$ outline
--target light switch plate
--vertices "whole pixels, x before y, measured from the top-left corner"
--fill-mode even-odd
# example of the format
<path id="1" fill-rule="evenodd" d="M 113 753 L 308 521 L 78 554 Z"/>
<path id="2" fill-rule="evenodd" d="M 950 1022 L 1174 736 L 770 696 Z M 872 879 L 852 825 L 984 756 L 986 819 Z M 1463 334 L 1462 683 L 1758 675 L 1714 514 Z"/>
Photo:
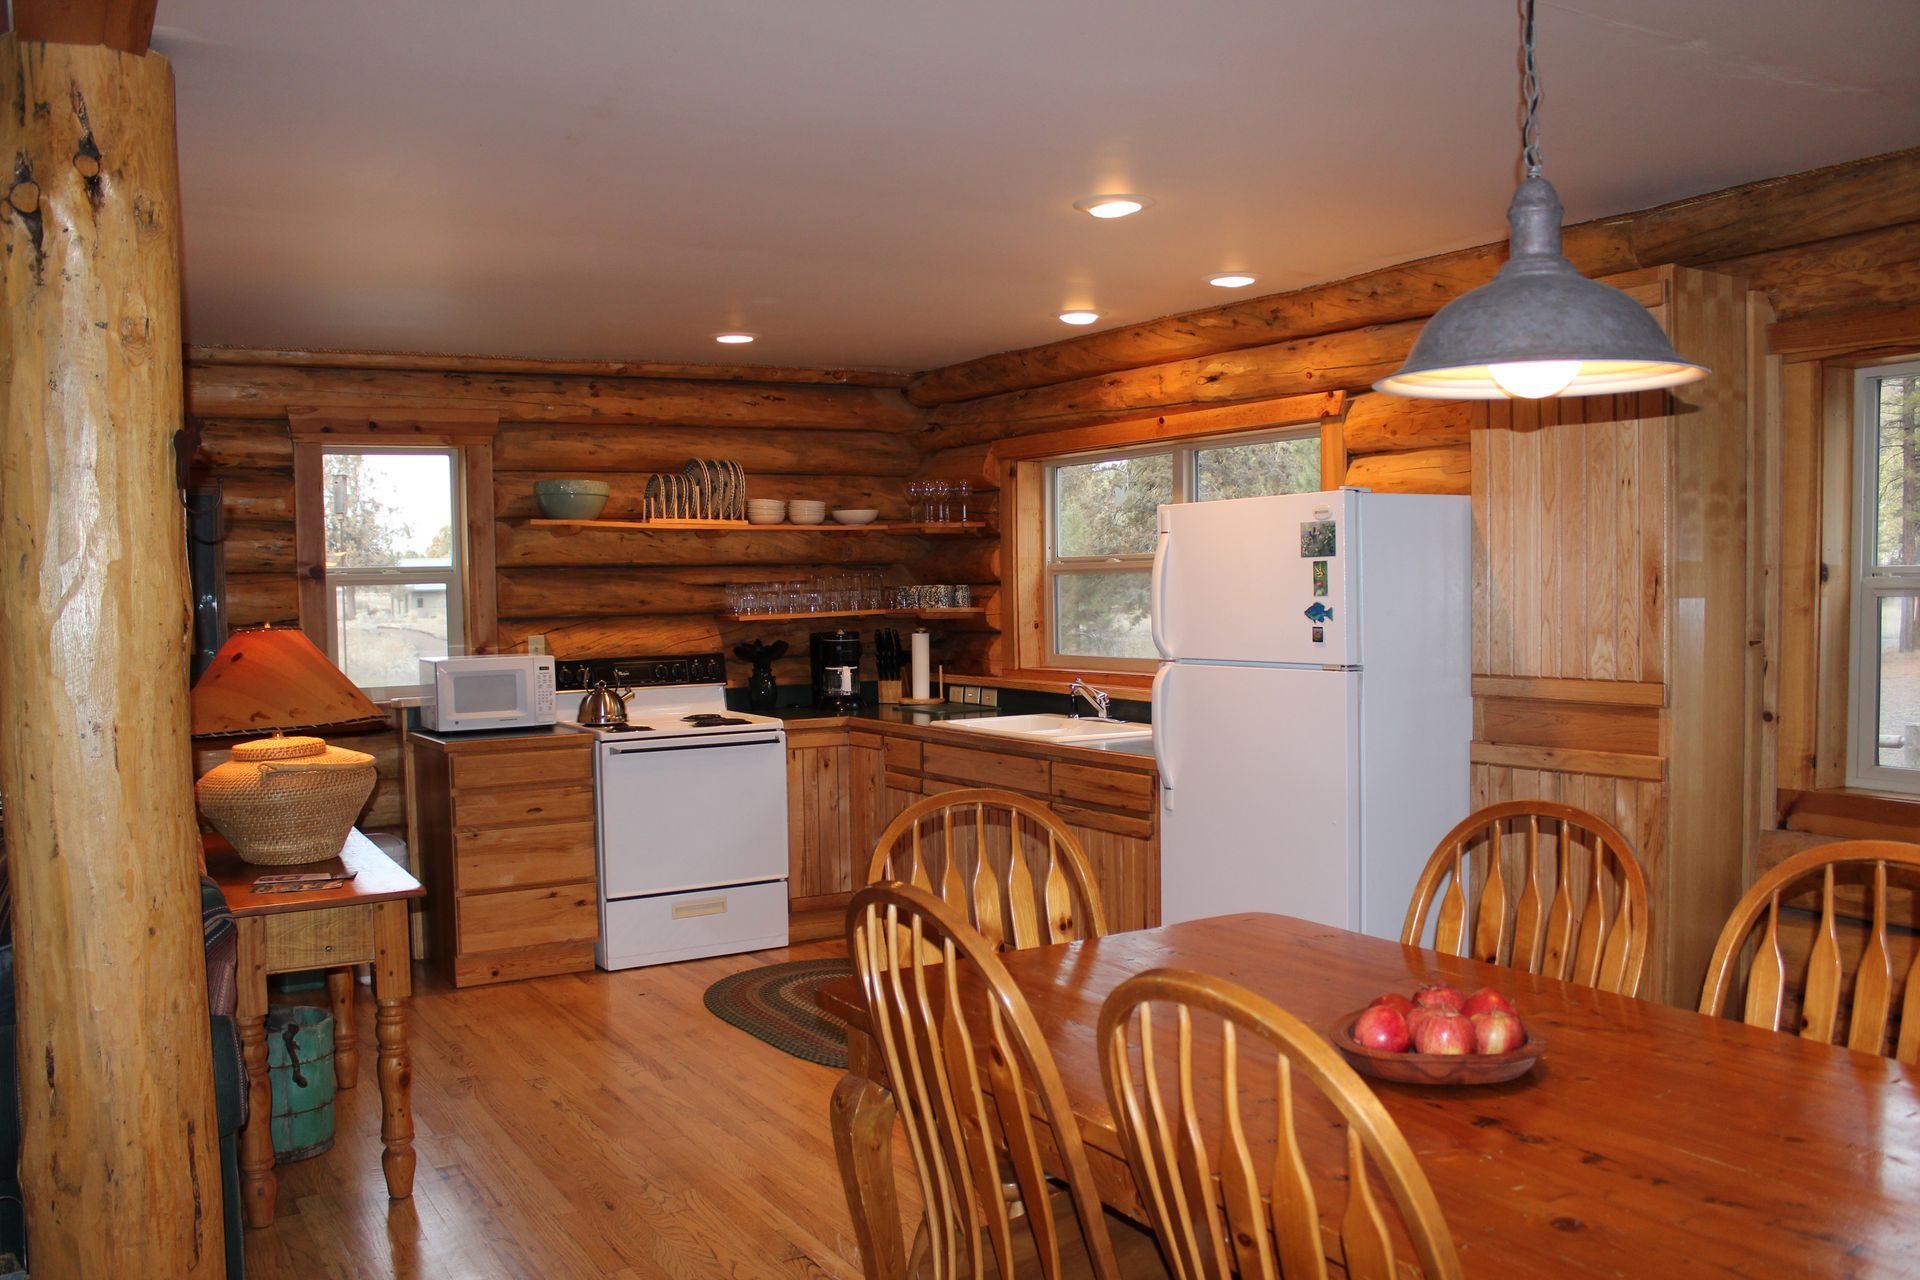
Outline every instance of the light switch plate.
<path id="1" fill-rule="evenodd" d="M 999 690 L 991 687 L 984 687 L 979 690 L 979 698 L 981 705 L 989 707 L 997 707 Z"/>
<path id="2" fill-rule="evenodd" d="M 527 650 L 530 655 L 542 655 L 547 652 L 546 643 L 546 637 L 544 633 L 530 635 L 527 640 Z"/>

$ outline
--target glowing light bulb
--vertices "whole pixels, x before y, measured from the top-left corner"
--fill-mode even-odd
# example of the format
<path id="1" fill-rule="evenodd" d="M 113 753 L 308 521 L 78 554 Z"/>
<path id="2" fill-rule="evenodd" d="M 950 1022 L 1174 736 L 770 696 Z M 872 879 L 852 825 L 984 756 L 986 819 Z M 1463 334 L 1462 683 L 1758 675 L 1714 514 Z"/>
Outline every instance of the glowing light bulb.
<path id="1" fill-rule="evenodd" d="M 752 343 L 756 339 L 754 334 L 740 332 L 730 332 L 715 335 L 715 342 L 731 345 L 740 345 Z"/>
<path id="2" fill-rule="evenodd" d="M 1107 194 L 1090 197 L 1074 202 L 1074 208 L 1100 219 L 1112 219 L 1125 217 L 1139 212 L 1155 203 L 1149 196 L 1130 194 Z"/>
<path id="3" fill-rule="evenodd" d="M 1583 364 L 1580 360 L 1566 361 L 1535 361 L 1489 364 L 1488 371 L 1494 382 L 1509 395 L 1520 398 L 1537 399 L 1554 396 L 1565 390 L 1579 373 Z"/>
<path id="4" fill-rule="evenodd" d="M 1099 314 L 1093 311 L 1081 310 L 1062 312 L 1058 317 L 1062 322 L 1072 325 L 1089 325 L 1096 322 L 1099 318 Z"/>
<path id="5" fill-rule="evenodd" d="M 1250 274 L 1242 273 L 1228 273 L 1210 277 L 1208 282 L 1214 286 L 1224 288 L 1238 288 L 1248 286 L 1256 282 L 1256 277 Z"/>

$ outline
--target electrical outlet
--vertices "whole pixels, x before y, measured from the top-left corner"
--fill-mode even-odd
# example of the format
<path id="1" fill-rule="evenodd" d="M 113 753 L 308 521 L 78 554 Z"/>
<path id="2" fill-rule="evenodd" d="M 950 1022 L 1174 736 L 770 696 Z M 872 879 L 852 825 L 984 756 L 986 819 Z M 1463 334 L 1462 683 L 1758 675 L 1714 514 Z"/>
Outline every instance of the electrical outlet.
<path id="1" fill-rule="evenodd" d="M 964 704 L 979 704 L 981 691 L 977 686 L 963 686 L 960 691 L 960 701 Z"/>
<path id="2" fill-rule="evenodd" d="M 979 691 L 979 700 L 981 705 L 988 707 L 998 707 L 999 690 L 991 687 L 982 687 Z"/>
<path id="3" fill-rule="evenodd" d="M 545 633 L 530 635 L 527 640 L 527 652 L 531 655 L 542 655 L 547 652 L 546 639 Z"/>

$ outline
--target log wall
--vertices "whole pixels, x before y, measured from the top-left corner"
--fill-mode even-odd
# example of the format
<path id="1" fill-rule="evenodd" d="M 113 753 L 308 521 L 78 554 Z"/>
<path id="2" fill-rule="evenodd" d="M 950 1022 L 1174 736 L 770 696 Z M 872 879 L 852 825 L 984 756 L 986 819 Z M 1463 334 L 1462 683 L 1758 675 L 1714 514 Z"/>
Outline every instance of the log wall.
<path id="1" fill-rule="evenodd" d="M 582 530 L 534 526 L 533 482 L 546 477 L 607 479 L 614 491 L 603 519 L 633 518 L 648 474 L 680 470 L 689 458 L 730 458 L 745 467 L 752 497 L 821 499 L 831 506 L 876 507 L 882 521 L 905 520 L 904 484 L 920 467 L 921 451 L 905 429 L 921 417 L 893 386 L 847 384 L 835 371 L 788 371 L 789 381 L 733 381 L 680 367 L 673 376 L 553 373 L 531 361 L 487 362 L 484 368 L 391 367 L 399 357 L 369 356 L 361 369 L 345 354 L 274 353 L 270 364 L 222 351 L 191 362 L 189 409 L 201 432 L 195 476 L 222 485 L 229 620 L 236 627 L 298 620 L 294 551 L 295 489 L 288 412 L 314 408 L 377 413 L 498 409 L 502 419 L 493 444 L 493 509 L 500 649 L 523 650 L 535 634 L 560 658 L 722 650 L 729 654 L 729 679 L 744 684 L 749 668 L 730 657 L 733 644 L 755 638 L 787 641 L 790 655 L 775 666 L 781 682 L 805 682 L 808 632 L 826 623 L 729 621 L 724 615 L 726 584 L 872 566 L 891 582 L 976 581 L 988 588 L 979 603 L 992 606 L 995 574 L 973 570 L 958 540 L 835 531 L 718 532 Z M 381 777 L 362 825 L 374 830 L 404 828 L 399 754 L 390 733 L 358 738 L 350 745 L 375 754 Z M 937 627 L 944 659 L 977 646 L 968 638 L 989 621 L 964 632 Z"/>
<path id="2" fill-rule="evenodd" d="M 918 375 L 908 383 L 908 398 L 929 410 L 918 435 L 934 471 L 994 469 L 993 456 L 1018 438 L 1160 414 L 1168 418 L 1306 392 L 1348 393 L 1343 413 L 1323 428 L 1326 458 L 1345 461 L 1340 482 L 1390 492 L 1469 493 L 1468 405 L 1381 396 L 1367 388 L 1400 364 L 1425 320 L 1452 298 L 1490 279 L 1506 257 L 1502 241 L 1327 284 L 982 358 Z M 1582 270 L 1597 276 L 1676 263 L 1734 276 L 1767 298 L 1779 320 L 1828 318 L 1920 302 L 1920 149 L 1762 182 L 1567 228 L 1566 252 Z M 1004 648 L 994 655 L 1001 666 L 1017 666 Z"/>

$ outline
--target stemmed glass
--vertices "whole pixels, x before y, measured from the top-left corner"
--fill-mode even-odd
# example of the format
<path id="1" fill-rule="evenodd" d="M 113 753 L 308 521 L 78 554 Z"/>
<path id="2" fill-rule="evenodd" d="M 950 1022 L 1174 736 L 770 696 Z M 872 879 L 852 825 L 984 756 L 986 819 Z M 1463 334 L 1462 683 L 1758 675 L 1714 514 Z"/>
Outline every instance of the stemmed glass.
<path id="1" fill-rule="evenodd" d="M 923 523 L 927 520 L 924 501 L 927 495 L 927 486 L 925 482 L 915 480 L 906 482 L 905 491 L 909 506 L 909 518 L 912 523 Z"/>
<path id="2" fill-rule="evenodd" d="M 951 491 L 957 502 L 958 515 L 957 521 L 964 524 L 967 520 L 967 501 L 971 493 L 971 483 L 964 478 L 951 482 Z"/>
<path id="3" fill-rule="evenodd" d="M 927 482 L 926 487 L 929 511 L 928 516 L 928 523 L 943 523 L 949 520 L 948 500 L 949 486 L 947 482 L 937 480 Z"/>

